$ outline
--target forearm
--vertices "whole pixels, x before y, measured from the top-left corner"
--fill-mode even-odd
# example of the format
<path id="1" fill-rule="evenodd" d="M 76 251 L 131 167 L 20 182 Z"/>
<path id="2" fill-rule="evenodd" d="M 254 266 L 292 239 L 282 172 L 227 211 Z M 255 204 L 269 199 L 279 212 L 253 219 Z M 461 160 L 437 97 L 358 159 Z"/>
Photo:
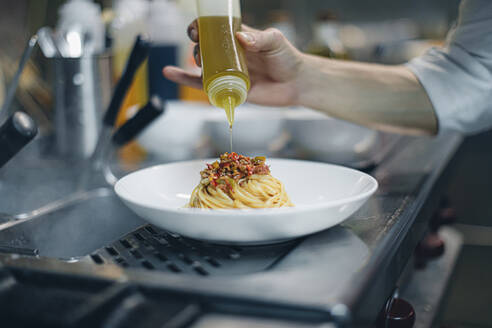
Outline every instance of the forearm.
<path id="1" fill-rule="evenodd" d="M 389 66 L 332 60 L 307 55 L 303 55 L 303 63 L 298 81 L 299 95 L 298 103 L 303 106 L 319 110 L 331 116 L 367 126 L 393 132 L 413 134 L 437 134 L 437 119 L 432 105 L 425 91 L 413 73 L 404 66 Z"/>

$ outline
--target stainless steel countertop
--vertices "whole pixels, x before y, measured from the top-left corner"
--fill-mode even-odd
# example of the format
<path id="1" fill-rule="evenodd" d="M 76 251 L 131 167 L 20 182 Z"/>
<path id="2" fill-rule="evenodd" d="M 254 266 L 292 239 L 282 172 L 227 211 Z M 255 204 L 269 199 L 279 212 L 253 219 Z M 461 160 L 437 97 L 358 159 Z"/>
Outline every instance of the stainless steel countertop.
<path id="1" fill-rule="evenodd" d="M 351 320 L 355 322 L 371 322 L 392 290 L 407 260 L 426 229 L 429 216 L 436 204 L 445 178 L 446 169 L 462 141 L 461 135 L 445 134 L 434 139 L 426 138 L 406 138 L 401 141 L 397 150 L 372 173 L 380 183 L 380 190 L 364 207 L 342 225 L 309 237 L 270 270 L 264 272 L 242 276 L 197 278 L 193 276 L 163 274 L 158 272 L 144 272 L 137 270 L 125 270 L 111 266 L 98 267 L 88 263 L 66 263 L 51 259 L 37 259 L 0 255 L 0 260 L 7 266 L 19 267 L 89 276 L 97 278 L 122 280 L 144 286 L 198 295 L 206 295 L 209 300 L 225 311 L 230 307 L 239 306 L 256 309 L 254 313 L 276 313 L 288 317 L 297 313 L 314 320 L 327 321 L 332 320 L 340 322 Z"/>

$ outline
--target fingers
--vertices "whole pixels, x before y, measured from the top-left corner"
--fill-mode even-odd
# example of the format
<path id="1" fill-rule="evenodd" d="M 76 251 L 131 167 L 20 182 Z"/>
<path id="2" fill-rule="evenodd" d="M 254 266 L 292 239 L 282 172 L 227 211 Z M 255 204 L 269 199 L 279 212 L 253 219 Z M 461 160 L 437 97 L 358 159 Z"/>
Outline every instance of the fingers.
<path id="1" fill-rule="evenodd" d="M 192 41 L 197 43 L 199 42 L 198 23 L 196 19 L 188 26 L 187 33 L 189 37 Z M 198 43 L 193 50 L 193 55 L 196 63 L 200 68 L 201 66 L 201 62 L 200 47 Z"/>
<path id="2" fill-rule="evenodd" d="M 242 24 L 241 28 L 243 32 L 260 32 L 260 30 L 256 29 L 253 28 L 247 25 L 243 24 Z"/>
<path id="3" fill-rule="evenodd" d="M 198 42 L 199 40 L 199 35 L 198 20 L 196 19 L 191 23 L 190 23 L 187 29 L 187 33 L 190 39 L 194 42 Z M 260 31 L 251 27 L 247 25 L 243 24 L 241 28 L 242 28 L 242 31 L 247 32 L 260 32 Z"/>
<path id="4" fill-rule="evenodd" d="M 192 41 L 197 43 L 199 42 L 198 21 L 196 19 L 188 26 L 187 33 L 189 37 Z M 242 26 L 242 30 L 247 35 L 243 37 L 239 36 L 240 41 L 242 41 L 244 47 L 244 42 L 248 43 L 249 41 L 247 34 L 251 33 L 256 34 L 265 33 L 269 31 L 262 32 L 259 30 L 255 29 L 243 24 Z M 201 62 L 200 47 L 198 43 L 194 49 L 194 58 L 197 65 L 201 68 Z M 251 49 L 254 51 L 263 51 L 257 49 L 253 44 Z"/>
<path id="5" fill-rule="evenodd" d="M 198 22 L 196 19 L 188 26 L 187 33 L 190 39 L 194 42 L 198 42 L 199 40 L 198 26 Z"/>
<path id="6" fill-rule="evenodd" d="M 202 78 L 198 75 L 192 74 L 185 71 L 177 67 L 171 66 L 166 66 L 163 70 L 163 75 L 168 79 L 176 83 L 181 84 L 187 85 L 194 88 L 199 89 L 203 89 L 202 82 Z"/>
<path id="7" fill-rule="evenodd" d="M 194 48 L 194 53 L 193 53 L 195 61 L 197 65 L 197 66 L 201 67 L 201 61 L 200 46 L 198 43 Z"/>
<path id="8" fill-rule="evenodd" d="M 288 46 L 288 42 L 284 36 L 279 30 L 272 28 L 268 29 L 264 31 L 258 31 L 250 28 L 246 28 L 243 32 L 237 32 L 237 38 L 247 50 L 254 52 L 271 52 L 273 53 L 282 51 L 286 47 Z"/>

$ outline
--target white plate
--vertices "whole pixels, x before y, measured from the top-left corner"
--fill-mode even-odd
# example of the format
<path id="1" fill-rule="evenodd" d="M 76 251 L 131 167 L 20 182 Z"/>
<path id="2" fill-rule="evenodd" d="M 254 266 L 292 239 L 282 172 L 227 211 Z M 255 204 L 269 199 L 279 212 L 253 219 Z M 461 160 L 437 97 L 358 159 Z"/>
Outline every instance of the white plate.
<path id="1" fill-rule="evenodd" d="M 367 174 L 354 170 L 338 166 L 312 162 L 276 159 L 267 159 L 267 164 L 271 166 L 272 175 L 282 181 L 295 206 L 291 208 L 238 210 L 208 210 L 183 208 L 188 201 L 191 193 L 200 180 L 199 172 L 205 167 L 205 163 L 212 163 L 214 159 L 169 164 L 149 168 L 131 174 L 121 179 L 115 186 L 116 193 L 130 208 L 147 221 L 161 228 L 192 238 L 222 243 L 247 244 L 265 244 L 299 237 L 321 231 L 339 224 L 360 208 L 377 189 L 378 185 L 376 180 Z"/>

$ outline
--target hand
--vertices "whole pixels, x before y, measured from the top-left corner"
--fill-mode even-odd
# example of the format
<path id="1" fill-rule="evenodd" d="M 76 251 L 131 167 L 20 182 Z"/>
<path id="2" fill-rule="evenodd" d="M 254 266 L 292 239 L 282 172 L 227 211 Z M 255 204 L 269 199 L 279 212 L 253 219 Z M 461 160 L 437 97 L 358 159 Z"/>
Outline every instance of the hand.
<path id="1" fill-rule="evenodd" d="M 251 81 L 251 87 L 248 98 L 248 102 L 269 106 L 289 106 L 298 104 L 300 86 L 299 77 L 303 61 L 303 54 L 294 47 L 284 36 L 281 32 L 275 29 L 269 29 L 261 31 L 243 25 L 242 32 L 238 32 L 236 36 L 244 49 Z M 168 66 L 163 69 L 164 76 L 170 80 L 180 84 L 184 84 L 199 89 L 203 88 L 201 77 L 187 72 L 174 66 Z M 188 34 L 194 43 L 199 41 L 198 25 L 196 20 L 188 27 Z M 201 66 L 199 50 L 199 44 L 195 48 L 195 61 Z"/>

